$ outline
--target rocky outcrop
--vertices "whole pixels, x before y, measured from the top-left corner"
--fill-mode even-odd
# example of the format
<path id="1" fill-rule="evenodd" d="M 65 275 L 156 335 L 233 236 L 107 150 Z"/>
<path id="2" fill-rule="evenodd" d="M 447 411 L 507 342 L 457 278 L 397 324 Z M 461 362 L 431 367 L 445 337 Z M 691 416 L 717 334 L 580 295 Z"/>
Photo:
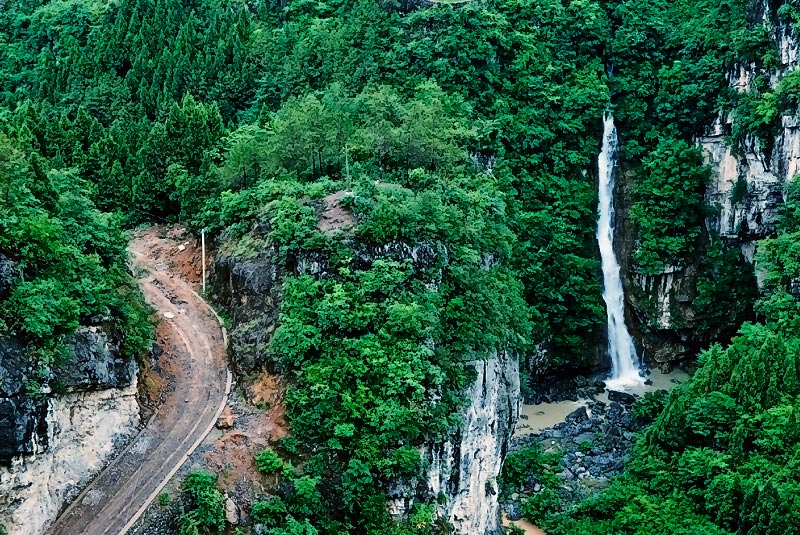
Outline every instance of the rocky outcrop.
<path id="1" fill-rule="evenodd" d="M 328 258 L 323 254 L 305 254 L 299 257 L 283 258 L 279 248 L 256 241 L 247 241 L 246 251 L 242 242 L 226 241 L 217 253 L 211 278 L 214 298 L 229 314 L 232 325 L 230 333 L 231 360 L 238 374 L 249 375 L 264 367 L 273 373 L 280 372 L 276 364 L 266 358 L 269 340 L 277 327 L 283 282 L 288 274 L 320 276 L 328 269 Z M 413 245 L 397 242 L 374 246 L 370 246 L 357 242 L 351 241 L 346 243 L 353 251 L 352 265 L 353 269 L 365 269 L 376 259 L 410 260 L 417 269 L 430 269 L 447 261 L 447 252 L 445 247 L 427 243 Z"/>
<path id="2" fill-rule="evenodd" d="M 135 382 L 137 368 L 135 362 L 121 357 L 108 334 L 98 327 L 83 327 L 74 335 L 68 345 L 70 357 L 67 361 L 54 366 L 52 370 L 37 368 L 22 345 L 14 339 L 6 338 L 0 339 L 0 464 L 8 465 L 18 457 L 38 454 L 47 450 L 50 431 L 47 421 L 49 404 L 54 396 L 53 388 L 62 393 L 98 391 L 128 387 Z"/>
<path id="3" fill-rule="evenodd" d="M 702 319 L 694 305 L 697 281 L 703 269 L 703 261 L 710 239 L 720 239 L 726 246 L 741 249 L 741 263 L 753 263 L 757 241 L 774 234 L 785 184 L 800 171 L 800 117 L 782 116 L 780 127 L 771 139 L 760 139 L 750 136 L 736 142 L 731 142 L 732 116 L 723 112 L 697 141 L 712 172 L 712 178 L 706 189 L 705 200 L 709 210 L 706 219 L 703 239 L 699 240 L 696 261 L 686 266 L 668 266 L 662 273 L 647 276 L 638 274 L 628 266 L 626 288 L 631 321 L 647 362 L 668 366 L 675 362 L 692 356 L 712 339 L 699 339 L 697 325 Z M 788 25 L 780 24 L 772 30 L 782 66 L 772 75 L 771 84 L 775 86 L 788 71 L 797 67 L 800 46 L 793 30 Z M 755 67 L 743 64 L 729 74 L 729 85 L 740 91 L 747 91 L 756 72 Z M 628 257 L 635 246 L 632 228 L 623 228 L 622 235 Z M 630 204 L 630 193 L 623 184 L 618 194 L 623 207 Z M 730 317 L 731 323 L 737 323 L 742 318 Z M 728 327 L 720 324 L 721 333 Z M 628 181 L 636 179 L 628 175 Z"/>
<path id="4" fill-rule="evenodd" d="M 0 522 L 11 535 L 34 535 L 43 532 L 65 503 L 103 467 L 115 449 L 137 430 L 139 423 L 135 362 L 122 358 L 112 337 L 100 327 L 83 327 L 75 334 L 69 344 L 73 358 L 57 366 L 50 372 L 35 367 L 23 347 L 13 339 L 0 339 Z"/>
<path id="5" fill-rule="evenodd" d="M 231 361 L 236 372 L 243 375 L 251 374 L 264 365 L 274 373 L 273 363 L 265 361 L 268 343 L 277 325 L 282 286 L 286 272 L 275 259 L 279 253 L 276 247 L 262 249 L 256 254 L 244 256 L 227 248 L 221 248 L 216 256 L 211 285 L 214 290 L 214 299 L 223 306 L 229 315 L 232 327 L 229 333 Z"/>
<path id="6" fill-rule="evenodd" d="M 16 340 L 5 338 L 0 340 L 0 462 L 7 464 L 16 457 L 22 455 L 34 455 L 38 450 L 47 447 L 46 403 L 28 396 L 26 390 L 27 379 L 33 376 L 34 371 L 23 347 Z"/>
<path id="7" fill-rule="evenodd" d="M 7 298 L 13 284 L 20 276 L 20 272 L 16 264 L 4 255 L 0 253 L 0 300 Z"/>
<path id="8" fill-rule="evenodd" d="M 513 439 L 510 450 L 517 451 L 532 446 L 538 446 L 544 454 L 557 454 L 560 466 L 557 471 L 558 481 L 556 487 L 547 488 L 547 483 L 532 475 L 522 481 L 519 487 L 506 488 L 503 506 L 512 521 L 523 517 L 519 506 L 526 498 L 544 491 L 556 491 L 565 503 L 576 503 L 606 486 L 608 481 L 619 474 L 636 440 L 636 432 L 644 428 L 644 422 L 636 418 L 632 409 L 637 396 L 622 392 L 610 391 L 607 400 L 590 399 L 559 423 L 538 433 L 519 436 Z M 661 391 L 660 397 L 665 396 L 667 391 Z"/>
<path id="9" fill-rule="evenodd" d="M 390 510 L 397 519 L 406 516 L 416 503 L 437 503 L 437 516 L 453 525 L 455 535 L 492 535 L 501 533 L 497 480 L 519 414 L 520 402 L 519 364 L 516 356 L 502 350 L 474 362 L 475 379 L 464 394 L 467 402 L 461 414 L 462 425 L 449 436 L 425 444 L 420 451 L 427 465 L 425 477 L 389 482 Z M 219 249 L 212 278 L 215 298 L 228 312 L 232 321 L 230 336 L 232 357 L 238 373 L 249 374 L 261 368 L 281 372 L 279 363 L 269 361 L 267 348 L 272 334 L 277 327 L 283 282 L 288 274 L 328 276 L 326 255 L 307 254 L 294 258 L 283 258 L 277 248 L 250 241 L 247 251 L 242 248 L 249 238 L 237 244 L 228 242 Z M 435 288 L 440 282 L 435 275 L 448 260 L 446 247 L 435 243 L 408 244 L 397 242 L 375 246 L 344 239 L 351 252 L 352 269 L 367 269 L 378 259 L 410 261 L 415 269 L 433 274 L 429 284 Z M 490 267 L 495 260 L 487 256 L 482 259 L 482 265 Z"/>
<path id="10" fill-rule="evenodd" d="M 116 388 L 126 388 L 135 381 L 137 370 L 136 362 L 120 355 L 107 333 L 97 326 L 83 327 L 73 336 L 70 346 L 72 350 L 69 360 L 54 367 L 54 374 L 61 388 L 65 389 L 69 392 L 100 390 Z"/>
<path id="11" fill-rule="evenodd" d="M 74 393 L 48 399 L 45 408 L 46 448 L 43 443 L 36 443 L 37 450 L 34 456 L 14 458 L 10 466 L 0 467 L 0 521 L 11 535 L 35 535 L 43 532 L 56 517 L 62 506 L 69 500 L 102 469 L 115 450 L 122 446 L 126 440 L 136 432 L 139 421 L 139 407 L 136 399 L 137 390 L 135 382 L 124 388 Z"/>
<path id="12" fill-rule="evenodd" d="M 486 535 L 503 533 L 500 521 L 498 478 L 519 414 L 521 399 L 519 393 L 519 370 L 516 356 L 501 351 L 475 363 L 476 378 L 466 393 L 469 402 L 462 413 L 463 423 L 456 433 L 442 441 L 426 445 L 423 455 L 429 466 L 423 480 L 395 481 L 390 490 L 390 512 L 397 518 L 405 517 L 417 501 L 438 502 L 437 515 L 452 524 L 455 535 Z"/>

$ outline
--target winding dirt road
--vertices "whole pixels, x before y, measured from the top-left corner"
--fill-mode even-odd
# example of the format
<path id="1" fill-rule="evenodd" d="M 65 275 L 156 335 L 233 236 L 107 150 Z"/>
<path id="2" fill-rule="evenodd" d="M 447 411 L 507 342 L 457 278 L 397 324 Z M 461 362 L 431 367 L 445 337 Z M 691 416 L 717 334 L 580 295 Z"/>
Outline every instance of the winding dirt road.
<path id="1" fill-rule="evenodd" d="M 215 313 L 183 278 L 169 271 L 165 262 L 158 260 L 157 251 L 176 245 L 162 240 L 152 230 L 138 233 L 130 244 L 131 262 L 147 302 L 159 312 L 161 320 L 167 323 L 170 340 L 181 364 L 176 374 L 174 389 L 148 425 L 134 440 L 83 492 L 62 514 L 50 528 L 48 535 L 122 535 L 129 529 L 212 428 L 227 399 L 231 383 L 225 360 L 226 336 Z"/>

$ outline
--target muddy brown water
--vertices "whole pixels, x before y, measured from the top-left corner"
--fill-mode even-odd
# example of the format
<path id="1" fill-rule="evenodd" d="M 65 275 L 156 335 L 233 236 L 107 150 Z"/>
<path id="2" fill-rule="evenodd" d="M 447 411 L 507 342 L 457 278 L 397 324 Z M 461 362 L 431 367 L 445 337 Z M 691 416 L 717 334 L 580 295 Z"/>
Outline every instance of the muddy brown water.
<path id="1" fill-rule="evenodd" d="M 522 529 L 526 535 L 546 535 L 545 532 L 528 521 L 523 519 L 514 521 L 510 520 L 504 515 L 503 518 L 503 525 L 508 527 L 515 526 Z"/>
<path id="2" fill-rule="evenodd" d="M 534 405 L 523 405 L 521 411 L 521 417 L 515 430 L 514 436 L 521 436 L 538 433 L 565 420 L 566 416 L 578 408 L 587 405 L 588 399 L 576 401 L 567 401 L 551 403 L 545 403 Z M 632 393 L 641 395 L 647 392 L 664 389 L 668 390 L 685 381 L 689 375 L 682 371 L 675 371 L 665 374 L 653 369 L 650 375 L 651 385 L 642 385 L 636 388 L 625 390 Z M 608 395 L 605 393 L 595 398 L 608 404 Z"/>
<path id="3" fill-rule="evenodd" d="M 522 405 L 521 416 L 514 433 L 516 437 L 539 433 L 546 429 L 564 421 L 567 415 L 579 408 L 587 405 L 588 399 L 576 401 L 567 401 L 552 403 L 545 403 L 534 405 Z M 682 371 L 676 371 L 666 374 L 656 370 L 652 370 L 649 378 L 652 384 L 625 390 L 632 393 L 641 395 L 647 392 L 664 389 L 668 390 L 687 380 L 689 375 Z M 541 529 L 524 519 L 515 521 L 510 520 L 503 515 L 503 525 L 520 527 L 526 535 L 547 535 Z M 595 398 L 608 404 L 608 395 L 606 391 Z"/>

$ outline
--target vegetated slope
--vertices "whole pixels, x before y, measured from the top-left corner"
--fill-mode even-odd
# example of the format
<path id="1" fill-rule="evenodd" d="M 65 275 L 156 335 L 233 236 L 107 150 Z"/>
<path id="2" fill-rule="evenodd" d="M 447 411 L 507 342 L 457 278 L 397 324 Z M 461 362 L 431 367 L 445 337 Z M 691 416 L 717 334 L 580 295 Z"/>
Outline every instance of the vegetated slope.
<path id="1" fill-rule="evenodd" d="M 305 185 L 290 179 L 265 183 L 234 203 L 252 216 L 244 221 L 252 231 L 240 235 L 230 228 L 218 253 L 217 291 L 227 294 L 234 326 L 231 336 L 238 369 L 245 374 L 266 366 L 290 381 L 285 401 L 292 434 L 275 447 L 287 464 L 277 458 L 276 477 L 253 509 L 256 522 L 281 527 L 291 518 L 325 532 L 415 533 L 446 529 L 433 512 L 460 497 L 449 487 L 481 476 L 467 472 L 451 479 L 443 467 L 441 492 L 427 490 L 431 448 L 450 440 L 457 446 L 469 443 L 470 437 L 454 437 L 466 405 L 494 402 L 486 390 L 509 391 L 486 420 L 499 422 L 486 432 L 486 443 L 474 438 L 475 458 L 465 450 L 439 454 L 443 463 L 452 461 L 459 472 L 478 465 L 480 456 L 492 455 L 496 473 L 501 461 L 491 440 L 502 444 L 511 433 L 518 392 L 515 350 L 523 346 L 527 333 L 520 283 L 511 280 L 507 262 L 511 234 L 505 226 L 504 208 L 485 176 L 440 177 L 435 186 L 415 191 L 395 184 L 363 182 L 353 187 L 341 201 L 359 224 L 354 228 L 322 232 L 317 209 L 341 194 L 325 195 L 337 186 L 328 180 Z M 476 380 L 475 359 L 514 359 L 510 377 L 477 382 L 473 399 L 462 399 L 462 392 Z M 393 510 L 411 509 L 411 518 L 401 526 L 391 521 L 386 504 L 396 502 Z M 463 491 L 478 501 L 489 492 L 482 487 Z M 472 432 L 481 433 L 486 421 L 477 418 Z M 414 174 L 419 181 L 432 176 L 422 172 Z"/>
<path id="2" fill-rule="evenodd" d="M 618 116 L 632 204 L 627 240 L 635 245 L 625 266 L 645 274 L 676 264 L 698 263 L 703 267 L 697 306 L 709 327 L 704 342 L 725 336 L 730 325 L 749 315 L 753 275 L 736 248 L 703 233 L 703 195 L 709 174 L 692 140 L 722 107 L 738 109 L 742 136 L 774 124 L 776 106 L 797 107 L 793 98 L 772 96 L 757 79 L 746 94 L 729 93 L 726 76 L 742 61 L 768 73 L 776 59 L 757 3 L 748 1 L 486 1 L 456 7 L 374 2 L 260 2 L 66 0 L 51 2 L 8 1 L 0 19 L 3 125 L 9 137 L 38 151 L 54 168 L 74 168 L 95 203 L 131 224 L 152 218 L 179 218 L 195 228 L 240 238 L 240 253 L 257 254 L 274 246 L 286 260 L 312 250 L 324 250 L 336 272 L 326 281 L 296 276 L 287 281 L 282 330 L 260 365 L 275 359 L 304 386 L 289 403 L 301 453 L 333 452 L 355 437 L 359 444 L 308 467 L 303 496 L 313 496 L 317 476 L 347 507 L 310 510 L 302 500 L 288 513 L 276 505 L 277 524 L 305 523 L 324 532 L 383 530 L 386 516 L 379 513 L 388 466 L 378 463 L 382 455 L 407 469 L 418 469 L 413 458 L 394 459 L 412 440 L 453 425 L 447 414 L 431 413 L 431 384 L 441 385 L 442 407 L 457 408 L 466 378 L 460 359 L 501 344 L 523 353 L 532 372 L 595 366 L 597 342 L 602 342 L 603 313 L 594 243 L 595 209 L 594 162 L 602 113 L 610 105 Z M 312 199 L 341 190 L 351 191 L 359 241 L 370 243 L 431 241 L 444 247 L 448 261 L 441 295 L 432 295 L 428 279 L 400 264 L 351 270 L 349 249 L 315 231 Z M 410 377 L 378 378 L 368 372 L 387 355 L 410 366 Z M 328 395 L 333 428 L 310 424 L 307 418 L 322 390 Z M 364 398 L 364 384 L 331 381 L 326 373 L 355 366 L 377 393 Z M 395 416 L 411 426 L 403 431 L 369 428 L 363 422 Z M 766 20 L 793 16 L 793 10 L 770 5 Z M 418 383 L 403 393 L 384 388 L 397 379 Z M 432 414 L 425 427 L 411 425 L 416 414 Z M 448 381 L 425 374 L 440 369 Z M 395 356 L 397 346 L 415 350 Z M 421 520 L 417 531 L 434 529 Z"/>
<path id="3" fill-rule="evenodd" d="M 552 533 L 586 534 L 595 533 L 647 534 L 662 533 L 701 533 L 716 534 L 793 533 L 799 529 L 795 510 L 799 487 L 794 467 L 798 444 L 797 424 L 798 366 L 797 298 L 792 281 L 796 275 L 797 189 L 796 181 L 785 184 L 786 203 L 777 225 L 778 236 L 759 242 L 755 268 L 764 275 L 760 299 L 754 304 L 760 323 L 745 323 L 729 345 L 714 345 L 700 355 L 698 372 L 689 383 L 674 390 L 668 400 L 646 399 L 639 407 L 640 414 L 656 420 L 641 436 L 623 475 L 602 493 L 577 505 L 566 503 L 539 458 L 530 472 L 551 485 L 523 502 L 522 512 Z M 778 64 L 778 44 L 795 35 L 796 7 L 791 3 L 760 6 L 727 3 L 720 6 L 728 15 L 715 20 L 739 26 L 730 42 L 736 55 L 752 55 L 746 71 L 749 86 L 710 91 L 706 95 L 718 94 L 715 104 L 704 99 L 694 111 L 722 109 L 732 116 L 730 139 L 737 145 L 749 134 L 754 153 L 769 155 L 782 120 L 797 114 L 795 71 L 773 73 Z M 632 219 L 653 218 L 651 238 L 638 244 L 636 261 L 644 272 L 660 269 L 658 255 L 666 255 L 672 265 L 678 257 L 670 254 L 672 236 L 690 240 L 692 224 L 671 209 L 660 224 L 658 214 L 675 199 L 674 210 L 698 208 L 669 188 L 674 181 L 661 174 L 679 160 L 685 171 L 675 175 L 690 179 L 697 166 L 688 163 L 695 149 L 682 143 L 655 149 L 663 156 L 660 162 L 642 161 L 648 172 L 635 185 Z M 646 19 L 630 13 L 629 25 L 636 21 L 658 55 L 658 35 L 669 37 L 664 42 L 687 42 L 694 32 L 680 24 L 652 24 L 671 11 L 664 3 L 645 3 Z M 734 276 L 735 260 L 716 236 L 709 236 L 709 258 L 705 260 L 711 278 L 742 282 L 742 276 Z M 700 307 L 745 306 L 747 297 L 733 288 L 718 301 L 705 288 L 698 284 Z M 676 89 L 702 95 L 701 86 L 675 76 Z M 684 110 L 672 117 L 707 124 L 700 115 Z M 683 15 L 675 13 L 671 21 L 692 20 L 710 11 L 693 11 Z M 673 66 L 681 72 L 709 65 L 707 61 Z M 703 329 L 718 329 L 713 320 L 700 323 Z M 706 38 L 724 35 L 710 26 Z M 628 94 L 621 102 L 634 103 L 637 98 Z M 640 114 L 641 126 L 649 128 L 649 120 Z M 659 252 L 646 250 L 660 242 Z M 723 256 L 712 250 L 722 245 Z M 705 229 L 696 226 L 700 240 Z M 617 111 L 623 118 L 624 103 Z M 738 75 L 736 66 L 729 77 Z"/>
<path id="4" fill-rule="evenodd" d="M 692 140 L 726 103 L 758 102 L 729 92 L 726 76 L 738 64 L 755 62 L 768 72 L 775 60 L 764 25 L 757 22 L 761 7 L 747 0 L 718 5 L 698 0 L 668 3 L 652 0 L 638 7 L 628 2 L 475 2 L 460 6 L 377 3 L 228 3 L 137 0 L 105 4 L 89 0 L 11 3 L 0 17 L 4 46 L 0 59 L 8 124 L 12 134 L 29 140 L 45 157 L 74 168 L 97 187 L 94 201 L 103 209 L 120 211 L 127 222 L 178 216 L 194 226 L 218 226 L 221 193 L 245 191 L 259 182 L 293 172 L 304 181 L 325 177 L 403 181 L 411 169 L 424 168 L 446 174 L 463 164 L 489 170 L 508 207 L 509 227 L 517 237 L 512 260 L 533 320 L 532 343 L 547 351 L 530 352 L 534 371 L 598 365 L 602 341 L 603 313 L 594 240 L 596 197 L 593 175 L 602 113 L 611 104 L 618 116 L 623 143 L 623 167 L 630 170 L 631 224 L 624 229 L 635 263 L 623 258 L 623 266 L 653 274 L 667 264 L 699 263 L 701 295 L 697 308 L 707 333 L 697 336 L 702 344 L 731 332 L 716 327 L 732 309 L 742 318 L 751 313 L 746 292 L 730 295 L 728 279 L 748 280 L 748 270 L 723 243 L 701 233 L 706 172 Z M 760 128 L 755 107 L 742 107 L 742 132 Z M 716 253 L 705 256 L 711 240 Z"/>
<path id="5" fill-rule="evenodd" d="M 600 117 L 608 99 L 599 55 L 606 32 L 604 11 L 592 3 L 584 9 L 559 4 L 477 3 L 457 9 L 447 6 L 419 9 L 372 2 L 284 5 L 141 0 L 104 5 L 88 1 L 11 4 L 1 22 L 9 46 L 4 47 L 5 101 L 13 111 L 8 116 L 14 130 L 31 137 L 47 158 L 57 158 L 80 169 L 81 175 L 98 185 L 96 202 L 105 209 L 120 208 L 129 223 L 153 217 L 181 216 L 196 227 L 214 225 L 222 191 L 244 191 L 261 181 L 294 172 L 305 181 L 321 177 L 341 178 L 349 165 L 354 179 L 404 180 L 410 169 L 425 168 L 446 174 L 462 164 L 492 170 L 497 188 L 507 196 L 513 230 L 521 235 L 514 257 L 536 325 L 535 341 L 547 339 L 554 361 L 585 361 L 603 317 L 593 249 L 594 188 L 583 172 L 592 166 Z M 460 130 L 450 127 L 456 117 Z"/>
<path id="6" fill-rule="evenodd" d="M 796 510 L 800 496 L 800 482 L 796 465 L 800 442 L 800 333 L 797 328 L 800 311 L 793 282 L 799 274 L 797 268 L 798 218 L 798 185 L 791 184 L 779 237 L 761 242 L 757 262 L 766 274 L 764 293 L 757 306 L 765 322 L 744 325 L 728 347 L 714 346 L 701 355 L 699 372 L 687 383 L 673 390 L 662 409 L 651 405 L 649 413 L 658 417 L 640 437 L 626 471 L 602 493 L 574 507 L 561 507 L 557 500 L 535 497 L 522 508 L 551 533 L 579 534 L 602 533 L 639 534 L 676 533 L 731 534 L 774 534 L 798 532 L 800 522 Z"/>
<path id="7" fill-rule="evenodd" d="M 126 270 L 125 239 L 116 216 L 99 211 L 89 198 L 94 186 L 79 176 L 75 169 L 53 166 L 25 141 L 13 140 L 0 132 L 0 300 L 0 335 L 13 338 L 26 346 L 32 372 L 26 378 L 26 395 L 35 397 L 58 388 L 58 377 L 53 375 L 54 367 L 70 357 L 66 342 L 81 324 L 102 324 L 110 329 L 127 358 L 133 358 L 141 354 L 149 342 L 150 328 L 140 295 Z"/>

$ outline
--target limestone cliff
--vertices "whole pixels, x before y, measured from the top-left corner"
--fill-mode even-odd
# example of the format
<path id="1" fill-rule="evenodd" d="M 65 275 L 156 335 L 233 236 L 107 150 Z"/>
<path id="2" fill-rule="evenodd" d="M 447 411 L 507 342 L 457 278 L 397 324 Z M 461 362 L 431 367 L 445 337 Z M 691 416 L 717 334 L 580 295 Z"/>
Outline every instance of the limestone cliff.
<path id="1" fill-rule="evenodd" d="M 39 371 L 33 369 L 22 346 L 11 338 L 0 339 L 0 522 L 11 535 L 35 535 L 43 532 L 54 519 L 63 505 L 104 466 L 114 450 L 136 431 L 139 423 L 135 363 L 121 357 L 111 335 L 99 327 L 84 327 L 79 330 L 69 344 L 73 358 L 56 368 L 53 375 L 59 394 L 54 394 L 48 386 L 39 393 L 29 392 L 29 380 Z"/>
<path id="2" fill-rule="evenodd" d="M 516 356 L 502 351 L 474 363 L 477 378 L 465 394 L 469 402 L 462 415 L 463 422 L 459 430 L 444 441 L 426 445 L 424 458 L 428 462 L 427 477 L 422 481 L 395 482 L 391 490 L 392 501 L 389 508 L 396 517 L 406 516 L 417 498 L 434 499 L 441 495 L 446 498 L 439 502 L 437 514 L 453 526 L 455 534 L 503 534 L 500 518 L 497 482 L 515 425 L 518 419 L 521 400 L 519 392 L 519 370 Z"/>
<path id="3" fill-rule="evenodd" d="M 420 501 L 437 503 L 437 516 L 454 526 L 454 535 L 493 535 L 502 533 L 498 496 L 497 481 L 519 413 L 521 399 L 517 356 L 499 349 L 484 359 L 474 360 L 475 379 L 463 394 L 466 404 L 461 414 L 461 425 L 444 439 L 429 441 L 420 447 L 426 470 L 422 479 L 388 481 L 389 510 L 397 519 L 406 516 L 414 504 Z M 263 367 L 280 374 L 279 365 L 268 358 L 267 346 L 278 322 L 282 283 L 289 273 L 328 277 L 326 257 L 307 254 L 283 263 L 276 248 L 265 246 L 244 252 L 231 241 L 222 245 L 218 252 L 212 277 L 215 298 L 228 312 L 232 320 L 231 341 L 232 358 L 239 374 L 249 374 Z M 379 259 L 410 260 L 416 269 L 429 269 L 447 257 L 447 250 L 439 244 L 425 242 L 416 244 L 390 243 L 378 246 L 369 246 L 353 241 L 347 241 L 353 254 L 351 262 L 354 268 L 361 268 Z"/>
<path id="4" fill-rule="evenodd" d="M 708 208 L 703 237 L 699 240 L 696 261 L 686 266 L 668 266 L 662 273 L 645 276 L 637 273 L 628 265 L 622 267 L 627 274 L 626 289 L 630 318 L 646 360 L 651 363 L 666 364 L 694 356 L 698 349 L 714 338 L 706 333 L 705 340 L 698 333 L 697 284 L 710 238 L 717 237 L 728 246 L 741 250 L 741 262 L 752 263 L 757 241 L 774 234 L 777 214 L 783 201 L 784 184 L 800 171 L 800 117 L 783 115 L 780 127 L 771 139 L 758 139 L 751 136 L 733 142 L 731 136 L 733 117 L 724 110 L 696 141 L 712 171 L 712 178 L 706 189 L 705 201 Z M 797 68 L 800 45 L 792 29 L 782 23 L 774 24 L 766 19 L 762 22 L 771 28 L 781 65 L 770 79 L 774 87 L 789 71 Z M 741 65 L 727 76 L 730 86 L 739 91 L 746 91 L 756 73 L 753 66 Z M 618 231 L 628 263 L 634 247 L 633 230 L 624 217 Z M 616 194 L 621 206 L 630 205 L 630 184 L 636 177 L 623 173 L 624 179 Z M 720 323 L 720 331 L 732 327 Z M 732 316 L 729 323 L 737 323 Z"/>

